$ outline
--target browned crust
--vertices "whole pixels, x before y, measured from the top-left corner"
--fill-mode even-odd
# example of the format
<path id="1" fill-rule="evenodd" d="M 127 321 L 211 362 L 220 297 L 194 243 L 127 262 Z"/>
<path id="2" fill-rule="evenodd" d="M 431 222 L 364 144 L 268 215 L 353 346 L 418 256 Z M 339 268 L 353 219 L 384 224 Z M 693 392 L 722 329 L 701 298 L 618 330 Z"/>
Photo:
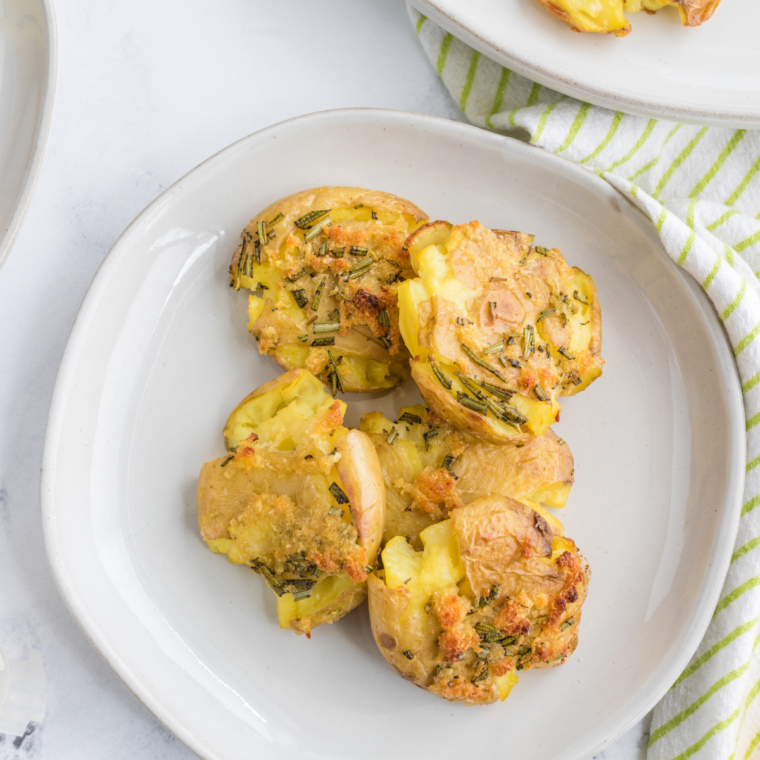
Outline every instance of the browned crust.
<path id="1" fill-rule="evenodd" d="M 510 443 L 515 444 L 526 443 L 533 437 L 527 433 L 521 433 L 503 437 L 495 433 L 484 416 L 459 404 L 429 375 L 421 369 L 419 357 L 415 357 L 411 362 L 411 374 L 427 406 L 442 418 L 462 430 L 488 442 L 499 444 Z"/>

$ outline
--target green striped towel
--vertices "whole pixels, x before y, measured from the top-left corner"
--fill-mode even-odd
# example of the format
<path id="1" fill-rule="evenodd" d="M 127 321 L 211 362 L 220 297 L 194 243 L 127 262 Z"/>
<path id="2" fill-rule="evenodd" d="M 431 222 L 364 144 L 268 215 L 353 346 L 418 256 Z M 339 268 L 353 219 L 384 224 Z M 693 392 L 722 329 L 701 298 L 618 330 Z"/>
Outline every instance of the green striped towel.
<path id="1" fill-rule="evenodd" d="M 614 112 L 573 99 L 529 81 L 481 55 L 415 11 L 409 9 L 422 45 L 452 95 L 472 124 L 494 130 L 515 133 L 598 174 L 643 211 L 657 228 L 668 254 L 702 284 L 724 324 L 734 352 L 743 389 L 747 424 L 747 475 L 741 521 L 735 551 L 717 610 L 703 641 L 686 670 L 655 709 L 648 753 L 650 760 L 684 760 L 689 757 L 742 760 L 760 752 L 760 650 L 760 558 L 760 419 L 760 272 L 760 132 L 691 126 Z"/>

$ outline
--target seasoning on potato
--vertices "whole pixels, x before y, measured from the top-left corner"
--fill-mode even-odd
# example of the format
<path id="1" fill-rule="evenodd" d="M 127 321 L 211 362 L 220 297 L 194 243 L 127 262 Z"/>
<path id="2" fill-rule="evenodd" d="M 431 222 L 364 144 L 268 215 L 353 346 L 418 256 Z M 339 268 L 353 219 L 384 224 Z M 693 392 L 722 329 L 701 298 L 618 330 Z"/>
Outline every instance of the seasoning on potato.
<path id="1" fill-rule="evenodd" d="M 284 369 L 307 368 L 333 391 L 362 392 L 392 388 L 408 375 L 408 353 L 400 337 L 398 324 L 397 287 L 405 277 L 413 276 L 404 242 L 426 218 L 424 212 L 410 202 L 389 193 L 349 187 L 324 187 L 303 191 L 277 201 L 258 214 L 244 229 L 230 266 L 230 286 L 252 291 L 249 301 L 249 330 L 259 343 L 259 352 L 269 354 Z"/>
<path id="2" fill-rule="evenodd" d="M 376 449 L 383 475 L 387 501 L 383 544 L 401 535 L 418 551 L 422 548 L 420 533 L 426 528 L 449 517 L 451 511 L 485 495 L 501 495 L 523 501 L 541 514 L 551 526 L 555 535 L 563 535 L 562 524 L 541 506 L 564 507 L 574 480 L 574 461 L 568 445 L 550 430 L 523 446 L 488 443 L 458 430 L 421 405 L 401 408 L 397 423 L 378 412 L 364 414 L 359 429 L 368 434 Z"/>
<path id="3" fill-rule="evenodd" d="M 545 520 L 527 505 L 502 496 L 481 497 L 451 512 L 451 518 L 421 531 L 423 550 L 417 553 L 402 536 L 392 539 L 382 552 L 383 569 L 369 578 L 369 611 L 374 638 L 383 656 L 402 677 L 439 697 L 469 704 L 486 704 L 505 699 L 517 681 L 517 670 L 558 666 L 571 655 L 577 644 L 578 630 L 589 577 L 588 564 L 570 539 L 555 536 Z"/>
<path id="4" fill-rule="evenodd" d="M 601 374 L 601 314 L 593 279 L 579 269 L 569 267 L 558 250 L 533 245 L 533 235 L 484 228 L 478 221 L 455 226 L 439 220 L 421 227 L 405 242 L 417 277 L 403 282 L 398 289 L 401 333 L 412 356 L 412 375 L 427 405 L 445 420 L 465 431 L 492 442 L 524 443 L 546 431 L 559 417 L 558 397 L 580 392 Z"/>
<path id="5" fill-rule="evenodd" d="M 709 19 L 721 0 L 538 0 L 546 9 L 577 32 L 609 33 L 619 37 L 625 36 L 632 30 L 623 12 L 637 12 L 643 10 L 651 14 L 669 5 L 678 8 L 683 26 L 698 26 Z"/>
<path id="6" fill-rule="evenodd" d="M 366 579 L 376 559 L 384 525 L 385 495 L 379 463 L 368 435 L 342 426 L 346 404 L 331 397 L 322 383 L 307 371 L 297 368 L 262 386 L 243 400 L 229 416 L 224 432 L 228 455 L 206 463 L 201 470 L 197 496 L 198 518 L 201 533 L 212 552 L 226 554 L 230 562 L 246 565 L 262 576 L 276 595 L 280 626 L 302 634 L 321 624 L 335 622 L 366 598 Z"/>

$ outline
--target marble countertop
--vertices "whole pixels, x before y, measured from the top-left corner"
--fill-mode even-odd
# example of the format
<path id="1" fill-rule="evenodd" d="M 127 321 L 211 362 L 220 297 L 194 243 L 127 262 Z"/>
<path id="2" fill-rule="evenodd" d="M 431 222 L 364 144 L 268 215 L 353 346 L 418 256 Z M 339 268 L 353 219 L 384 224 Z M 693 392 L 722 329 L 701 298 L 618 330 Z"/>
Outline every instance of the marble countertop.
<path id="1" fill-rule="evenodd" d="M 247 134 L 296 115 L 333 108 L 370 106 L 418 112 L 456 120 L 462 117 L 418 45 L 402 0 L 335 0 L 315 7 L 313 0 L 112 0 L 103 4 L 81 0 L 56 0 L 59 52 L 58 84 L 50 139 L 39 181 L 15 245 L 0 274 L 0 642 L 9 657 L 20 660 L 31 647 L 41 652 L 49 687 L 48 713 L 40 724 L 31 724 L 23 739 L 0 735 L 0 760 L 19 758 L 173 760 L 195 757 L 142 707 L 89 644 L 60 599 L 50 573 L 41 534 L 39 474 L 48 407 L 59 364 L 77 310 L 94 273 L 119 234 L 153 198 L 204 159 Z M 598 756 L 606 760 L 637 760 L 645 758 L 649 721 L 647 717 Z"/>

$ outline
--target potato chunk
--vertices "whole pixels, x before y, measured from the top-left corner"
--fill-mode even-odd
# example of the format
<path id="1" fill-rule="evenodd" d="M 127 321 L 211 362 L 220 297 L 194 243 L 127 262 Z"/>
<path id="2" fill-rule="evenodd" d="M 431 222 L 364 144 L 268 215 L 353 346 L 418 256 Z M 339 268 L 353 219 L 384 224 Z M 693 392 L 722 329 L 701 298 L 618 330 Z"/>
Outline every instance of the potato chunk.
<path id="1" fill-rule="evenodd" d="M 278 597 L 278 611 L 281 627 L 307 634 L 319 624 L 335 621 L 359 604 L 366 595 L 366 580 L 378 550 L 384 522 L 385 497 L 379 465 L 373 444 L 364 433 L 342 427 L 346 404 L 332 399 L 321 382 L 305 370 L 294 370 L 254 391 L 236 407 L 225 425 L 225 439 L 230 455 L 206 463 L 201 470 L 197 495 L 198 517 L 201 534 L 213 552 L 226 554 L 230 562 L 247 565 L 264 578 Z"/>
<path id="2" fill-rule="evenodd" d="M 486 229 L 477 222 L 455 226 L 439 221 L 423 226 L 406 241 L 417 277 L 399 285 L 400 326 L 403 338 L 413 357 L 412 374 L 428 406 L 447 421 L 488 441 L 523 443 L 547 430 L 559 416 L 558 396 L 571 395 L 588 386 L 601 372 L 601 315 L 592 278 L 578 269 L 569 268 L 558 250 L 533 245 L 532 235 Z"/>
<path id="3" fill-rule="evenodd" d="M 425 214 L 410 202 L 388 193 L 348 187 L 324 187 L 300 192 L 276 202 L 258 214 L 243 231 L 241 244 L 234 253 L 230 268 L 230 285 L 236 289 L 245 288 L 256 294 L 249 297 L 249 330 L 259 343 L 259 352 L 269 354 L 285 369 L 306 368 L 335 391 L 360 392 L 391 388 L 408 375 L 408 354 L 398 332 L 397 283 L 411 272 L 404 240 L 425 220 Z"/>
<path id="4" fill-rule="evenodd" d="M 372 574 L 369 580 L 369 611 L 374 638 L 385 659 L 407 680 L 444 699 L 472 704 L 487 704 L 507 697 L 517 680 L 517 670 L 558 666 L 574 651 L 589 578 L 588 564 L 570 539 L 555 536 L 546 521 L 528 506 L 503 496 L 479 498 L 452 512 L 451 518 L 421 531 L 422 551 L 416 552 L 401 536 L 391 540 L 382 552 L 384 570 Z"/>
<path id="5" fill-rule="evenodd" d="M 668 5 L 678 8 L 683 26 L 697 26 L 711 17 L 720 0 L 539 0 L 544 7 L 577 32 L 586 32 L 609 33 L 619 37 L 625 36 L 632 30 L 623 12 L 637 12 L 642 10 L 653 13 Z"/>
<path id="6" fill-rule="evenodd" d="M 574 480 L 573 457 L 568 445 L 550 430 L 522 446 L 488 443 L 460 431 L 420 405 L 401 408 L 397 423 L 376 412 L 364 415 L 359 428 L 368 434 L 376 448 L 385 484 L 387 501 L 383 543 L 388 543 L 394 536 L 403 536 L 416 550 L 421 548 L 420 532 L 431 525 L 449 517 L 452 511 L 482 496 L 503 495 L 525 502 L 542 514 L 557 535 L 563 535 L 562 524 L 541 506 L 561 507 L 565 505 Z"/>

